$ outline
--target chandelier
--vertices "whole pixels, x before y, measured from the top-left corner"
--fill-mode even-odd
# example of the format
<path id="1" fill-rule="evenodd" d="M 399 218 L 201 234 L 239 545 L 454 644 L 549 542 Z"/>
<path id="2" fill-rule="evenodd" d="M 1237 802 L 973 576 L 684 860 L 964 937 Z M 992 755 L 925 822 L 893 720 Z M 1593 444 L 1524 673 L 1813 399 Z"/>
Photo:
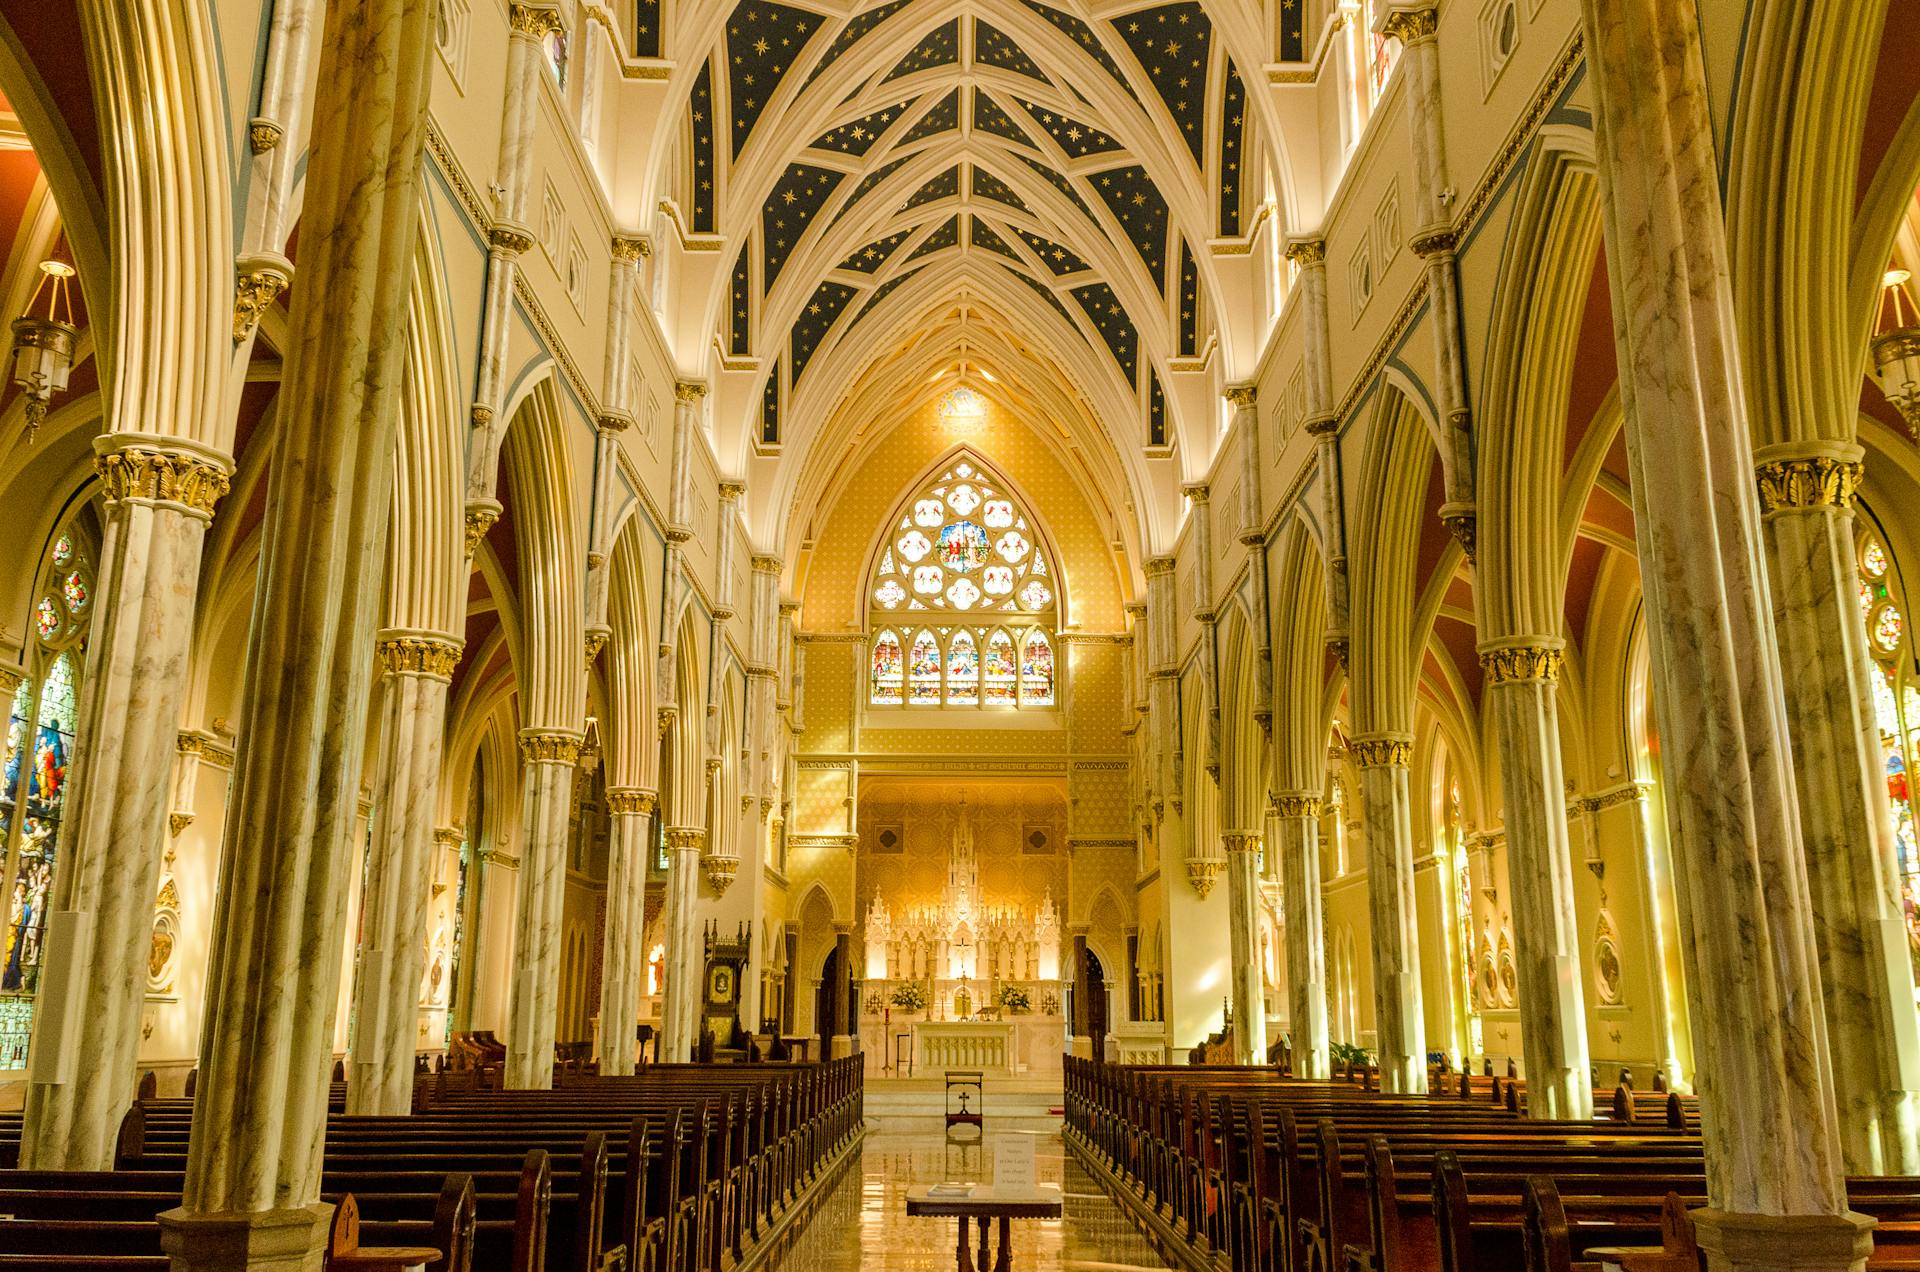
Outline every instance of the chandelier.
<path id="1" fill-rule="evenodd" d="M 12 321 L 12 379 L 24 390 L 27 427 L 26 442 L 30 445 L 45 418 L 53 394 L 66 390 L 78 331 L 72 321 L 71 284 L 75 268 L 63 261 L 48 259 L 39 264 L 41 276 L 22 316 Z"/>
<path id="2" fill-rule="evenodd" d="M 1910 439 L 1920 442 L 1920 317 L 1905 289 L 1911 273 L 1904 269 L 1891 269 L 1883 277 L 1883 295 L 1871 348 L 1876 373 L 1885 396 L 1898 410 Z"/>

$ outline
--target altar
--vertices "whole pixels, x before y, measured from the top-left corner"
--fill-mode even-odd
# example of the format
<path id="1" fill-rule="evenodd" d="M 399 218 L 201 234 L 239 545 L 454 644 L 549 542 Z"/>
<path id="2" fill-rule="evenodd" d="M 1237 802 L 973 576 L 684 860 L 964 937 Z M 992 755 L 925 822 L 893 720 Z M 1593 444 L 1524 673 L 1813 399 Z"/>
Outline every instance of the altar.
<path id="1" fill-rule="evenodd" d="M 893 1069 L 896 1058 L 895 1038 L 905 1034 L 910 1040 L 911 1076 L 931 1078 L 948 1069 L 980 1069 L 992 1076 L 1050 1078 L 1062 1072 L 1061 1058 L 1067 1041 L 1063 1017 L 1023 1015 L 993 1020 L 942 1021 L 886 1019 L 862 1020 L 862 1047 L 872 1077 Z"/>

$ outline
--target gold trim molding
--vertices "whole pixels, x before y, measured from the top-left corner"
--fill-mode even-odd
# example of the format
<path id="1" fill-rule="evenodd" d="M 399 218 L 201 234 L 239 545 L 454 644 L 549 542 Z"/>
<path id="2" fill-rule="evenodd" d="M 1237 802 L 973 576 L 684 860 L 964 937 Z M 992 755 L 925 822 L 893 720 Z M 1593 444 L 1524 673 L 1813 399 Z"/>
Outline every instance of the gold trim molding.
<path id="1" fill-rule="evenodd" d="M 581 737 L 577 734 L 559 731 L 525 730 L 520 733 L 518 741 L 523 758 L 527 763 L 552 763 L 577 764 L 582 743 Z"/>
<path id="2" fill-rule="evenodd" d="M 1350 739 L 1347 750 L 1361 768 L 1390 766 L 1406 768 L 1410 765 L 1412 744 L 1410 739 L 1388 735 L 1378 735 L 1367 737 Z"/>
<path id="3" fill-rule="evenodd" d="M 1321 815 L 1322 803 L 1320 797 L 1306 794 L 1293 793 L 1274 796 L 1272 806 L 1273 814 L 1278 817 L 1297 818 L 1317 818 Z"/>
<path id="4" fill-rule="evenodd" d="M 708 387 L 704 382 L 683 380 L 675 382 L 674 393 L 676 401 L 685 402 L 696 402 L 703 398 L 708 393 Z"/>
<path id="5" fill-rule="evenodd" d="M 680 827 L 665 829 L 664 834 L 664 842 L 669 851 L 690 849 L 703 852 L 707 837 L 705 829 Z"/>
<path id="6" fill-rule="evenodd" d="M 1851 504 L 1863 473 L 1863 463 L 1826 456 L 1778 460 L 1760 464 L 1755 469 L 1763 516 L 1783 511 L 1822 507 L 1845 507 Z"/>
<path id="7" fill-rule="evenodd" d="M 1564 651 L 1559 646 L 1539 645 L 1513 645 L 1480 651 L 1480 659 L 1489 686 L 1530 681 L 1558 683 L 1564 664 Z"/>
<path id="8" fill-rule="evenodd" d="M 1223 395 L 1230 404 L 1239 409 L 1254 408 L 1257 404 L 1257 385 L 1252 383 L 1240 383 L 1227 386 Z"/>
<path id="9" fill-rule="evenodd" d="M 1221 839 L 1223 848 L 1229 856 L 1238 853 L 1257 853 L 1261 846 L 1261 835 L 1250 832 L 1222 832 Z"/>
<path id="10" fill-rule="evenodd" d="M 558 8 L 520 3 L 510 4 L 510 28 L 513 33 L 539 39 L 563 29 Z"/>
<path id="11" fill-rule="evenodd" d="M 1399 39 L 1403 44 L 1410 44 L 1425 39 L 1433 39 L 1437 34 L 1438 15 L 1435 7 L 1395 8 L 1385 16 L 1381 26 L 1382 33 L 1389 38 Z"/>
<path id="12" fill-rule="evenodd" d="M 191 455 L 124 445 L 97 455 L 94 463 L 109 503 L 132 499 L 179 504 L 210 517 L 217 503 L 230 489 L 229 473 L 214 461 Z"/>
<path id="13" fill-rule="evenodd" d="M 651 815 L 657 807 L 657 797 L 655 792 L 633 788 L 610 788 L 605 792 L 607 812 L 611 815 Z"/>
<path id="14" fill-rule="evenodd" d="M 460 660 L 464 646 L 462 641 L 445 637 L 410 634 L 379 639 L 376 643 L 376 655 L 384 671 L 391 674 L 419 674 L 449 681 Z"/>

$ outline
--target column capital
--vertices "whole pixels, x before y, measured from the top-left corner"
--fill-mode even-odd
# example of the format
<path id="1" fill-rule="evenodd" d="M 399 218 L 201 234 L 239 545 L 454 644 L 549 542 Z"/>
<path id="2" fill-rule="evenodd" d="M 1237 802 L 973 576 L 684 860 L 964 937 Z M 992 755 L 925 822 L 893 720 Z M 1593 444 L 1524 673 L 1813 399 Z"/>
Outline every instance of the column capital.
<path id="1" fill-rule="evenodd" d="M 1317 438 L 1329 436 L 1337 433 L 1339 426 L 1338 416 L 1331 412 L 1325 412 L 1308 417 L 1303 426 L 1307 434 Z"/>
<path id="2" fill-rule="evenodd" d="M 1410 765 L 1412 740 L 1409 734 L 1382 732 L 1350 737 L 1348 748 L 1356 763 L 1363 768 L 1392 766 L 1404 768 Z"/>
<path id="3" fill-rule="evenodd" d="M 1478 652 L 1489 686 L 1525 681 L 1558 682 L 1564 666 L 1564 641 L 1559 638 L 1513 638 L 1485 646 Z"/>
<path id="4" fill-rule="evenodd" d="M 481 542 L 500 516 L 503 506 L 499 501 L 491 498 L 473 498 L 466 503 L 464 514 L 464 551 L 467 559 L 471 560 Z"/>
<path id="5" fill-rule="evenodd" d="M 396 629 L 389 629 L 377 635 L 375 653 L 383 671 L 389 674 L 411 674 L 422 675 L 449 682 L 463 654 L 464 641 L 438 633 Z"/>
<path id="6" fill-rule="evenodd" d="M 665 845 L 671 851 L 689 850 L 697 852 L 703 851 L 707 838 L 707 834 L 704 828 L 692 827 L 669 827 L 664 832 Z"/>
<path id="7" fill-rule="evenodd" d="M 1258 852 L 1261 846 L 1261 837 L 1258 833 L 1247 831 L 1229 831 L 1221 833 L 1221 841 L 1225 852 L 1230 855 L 1238 853 L 1251 853 Z"/>
<path id="8" fill-rule="evenodd" d="M 717 486 L 718 497 L 722 502 L 737 500 L 745 491 L 746 487 L 743 480 L 722 478 L 718 481 Z"/>
<path id="9" fill-rule="evenodd" d="M 578 762 L 582 739 L 578 732 L 553 729 L 524 729 L 519 732 L 518 740 L 523 759 L 526 763 L 563 763 L 571 765 Z"/>
<path id="10" fill-rule="evenodd" d="M 651 815 L 657 806 L 657 796 L 654 791 L 638 788 L 609 787 L 605 792 L 607 808 L 611 815 Z"/>
<path id="11" fill-rule="evenodd" d="M 682 380 L 676 382 L 674 390 L 675 399 L 679 402 L 694 403 L 705 397 L 708 391 L 708 386 L 704 381 Z"/>
<path id="12" fill-rule="evenodd" d="M 530 250 L 534 243 L 534 236 L 529 229 L 511 221 L 503 219 L 495 222 L 488 232 L 488 240 L 491 247 L 515 256 L 521 255 Z"/>
<path id="13" fill-rule="evenodd" d="M 1222 860 L 1215 858 L 1188 859 L 1186 866 L 1189 884 L 1199 898 L 1203 900 L 1208 896 L 1216 882 L 1223 865 Z"/>
<path id="14" fill-rule="evenodd" d="M 204 519 L 210 519 L 218 501 L 229 491 L 232 460 L 215 450 L 183 438 L 117 432 L 94 439 L 95 466 L 109 504 L 129 500 L 175 505 Z"/>
<path id="15" fill-rule="evenodd" d="M 1272 805 L 1275 816 L 1291 818 L 1316 818 L 1321 815 L 1322 801 L 1319 795 L 1306 792 L 1287 792 L 1274 795 Z"/>
<path id="16" fill-rule="evenodd" d="M 1170 575 L 1174 572 L 1176 564 L 1176 557 L 1170 554 L 1154 556 L 1147 558 L 1143 565 L 1143 573 L 1149 577 Z"/>
<path id="17" fill-rule="evenodd" d="M 1386 37 L 1398 39 L 1405 45 L 1436 38 L 1438 18 L 1437 7 L 1430 4 L 1392 5 L 1377 23 L 1377 30 Z"/>
<path id="18" fill-rule="evenodd" d="M 630 412 L 620 409 L 608 408 L 601 411 L 596 420 L 596 426 L 602 434 L 618 434 L 633 426 L 634 418 Z"/>
<path id="19" fill-rule="evenodd" d="M 752 555 L 750 563 L 752 572 L 766 574 L 777 574 L 782 571 L 784 564 L 782 557 L 771 554 L 757 553 Z"/>
<path id="20" fill-rule="evenodd" d="M 1258 393 L 1257 384 L 1253 382 L 1241 382 L 1225 386 L 1223 395 L 1229 403 L 1238 409 L 1249 409 L 1256 407 Z"/>
<path id="21" fill-rule="evenodd" d="M 611 238 L 611 252 L 615 261 L 625 263 L 650 258 L 652 251 L 652 244 L 649 236 L 642 234 L 631 235 L 616 233 Z"/>
<path id="22" fill-rule="evenodd" d="M 1323 237 L 1289 237 L 1285 245 L 1284 253 L 1286 258 L 1304 268 L 1323 265 L 1325 260 L 1326 243 Z"/>
<path id="23" fill-rule="evenodd" d="M 1773 459 L 1756 465 L 1756 481 L 1763 515 L 1771 516 L 1783 512 L 1826 507 L 1849 508 L 1863 474 L 1863 464 L 1857 459 L 1851 460 L 1831 455 L 1810 456 Z"/>
<path id="24" fill-rule="evenodd" d="M 435 829 L 433 833 L 434 842 L 443 847 L 457 851 L 465 837 L 464 828 L 459 826 L 443 826 Z"/>
<path id="25" fill-rule="evenodd" d="M 523 3 L 512 3 L 510 7 L 510 25 L 512 33 L 538 40 L 563 29 L 559 9 L 554 6 Z"/>
<path id="26" fill-rule="evenodd" d="M 1183 483 L 1181 488 L 1182 494 L 1196 505 L 1203 505 L 1208 503 L 1210 498 L 1210 486 L 1208 482 L 1202 480 Z"/>
<path id="27" fill-rule="evenodd" d="M 8 666 L 0 666 L 0 696 L 12 695 L 23 682 L 25 677 L 24 671 L 20 668 Z"/>

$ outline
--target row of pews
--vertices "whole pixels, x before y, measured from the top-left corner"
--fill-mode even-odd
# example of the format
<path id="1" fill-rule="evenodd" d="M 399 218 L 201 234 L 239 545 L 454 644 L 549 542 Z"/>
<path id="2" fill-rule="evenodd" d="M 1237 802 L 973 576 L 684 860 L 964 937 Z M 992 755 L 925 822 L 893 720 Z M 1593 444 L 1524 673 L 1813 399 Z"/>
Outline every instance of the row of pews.
<path id="1" fill-rule="evenodd" d="M 655 1065 L 629 1078 L 560 1071 L 552 1091 L 438 1090 L 408 1117 L 350 1117 L 341 1112 L 337 1084 L 325 1129 L 322 1199 L 335 1205 L 328 1266 L 338 1272 L 383 1272 L 426 1264 L 435 1272 L 740 1272 L 774 1264 L 849 1158 L 863 1126 L 863 1073 L 858 1057 L 824 1064 Z M 180 1204 L 192 1114 L 191 1099 L 139 1099 L 121 1126 L 114 1170 L 101 1172 L 0 1171 L 0 1267 L 61 1271 L 166 1269 L 157 1215 Z M 0 1123 L 0 1144 L 17 1160 L 18 1122 Z"/>
<path id="2" fill-rule="evenodd" d="M 1593 1122 L 1529 1120 L 1508 1103 L 1516 1080 L 1461 1078 L 1438 1095 L 1382 1095 L 1361 1073 L 1322 1081 L 1295 1080 L 1273 1069 L 1225 1066 L 1121 1066 L 1068 1058 L 1065 1071 L 1066 1137 L 1070 1148 L 1170 1260 L 1181 1267 L 1252 1272 L 1568 1272 L 1612 1266 L 1627 1272 L 1696 1272 L 1702 1265 L 1687 1212 L 1706 1203 L 1706 1179 L 1697 1108 L 1690 1097 L 1664 1092 L 1657 1101 L 1623 1087 L 1597 1092 Z M 1871 1269 L 1920 1269 L 1920 1177 L 1856 1177 L 1848 1180 L 1849 1205 L 1877 1221 Z"/>

